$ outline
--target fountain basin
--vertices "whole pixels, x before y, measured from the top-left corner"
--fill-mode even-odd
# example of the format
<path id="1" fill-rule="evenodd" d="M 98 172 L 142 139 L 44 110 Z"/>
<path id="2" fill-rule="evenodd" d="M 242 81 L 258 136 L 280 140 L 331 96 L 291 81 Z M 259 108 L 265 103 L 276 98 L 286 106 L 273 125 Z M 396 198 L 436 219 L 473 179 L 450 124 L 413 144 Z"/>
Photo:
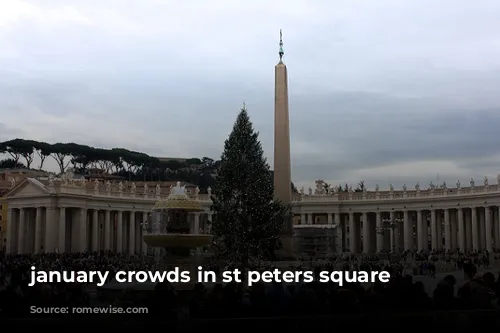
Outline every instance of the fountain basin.
<path id="1" fill-rule="evenodd" d="M 167 248 L 192 249 L 208 246 L 212 244 L 213 236 L 208 234 L 147 234 L 143 235 L 143 239 L 146 244 L 151 247 Z"/>

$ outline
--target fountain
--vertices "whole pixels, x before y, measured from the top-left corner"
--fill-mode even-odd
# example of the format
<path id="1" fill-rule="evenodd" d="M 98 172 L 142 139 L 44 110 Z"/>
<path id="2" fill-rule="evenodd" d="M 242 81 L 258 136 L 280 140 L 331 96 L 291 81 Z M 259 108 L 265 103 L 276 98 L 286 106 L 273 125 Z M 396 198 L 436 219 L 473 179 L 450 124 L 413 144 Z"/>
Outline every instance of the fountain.
<path id="1" fill-rule="evenodd" d="M 161 200 L 156 203 L 152 210 L 151 218 L 148 224 L 151 224 L 151 228 L 146 228 L 143 238 L 144 242 L 151 248 L 155 249 L 158 265 L 165 264 L 167 269 L 174 267 L 178 267 L 184 270 L 189 270 L 196 266 L 199 256 L 192 253 L 198 249 L 210 245 L 213 239 L 212 235 L 206 234 L 195 234 L 190 232 L 191 230 L 188 219 L 189 213 L 202 211 L 199 200 L 192 200 L 188 197 L 184 187 L 178 181 L 176 187 L 171 187 L 171 191 L 166 200 Z M 160 252 L 163 247 L 164 255 L 160 257 Z"/>
<path id="2" fill-rule="evenodd" d="M 213 235 L 207 234 L 191 233 L 188 217 L 190 212 L 198 212 L 203 210 L 199 201 L 189 199 L 184 186 L 178 181 L 176 187 L 171 187 L 169 196 L 164 200 L 157 201 L 148 220 L 141 223 L 144 233 L 142 238 L 155 255 L 156 263 L 156 270 L 172 270 L 178 267 L 182 271 L 190 271 L 191 283 L 175 283 L 175 288 L 179 291 L 188 291 L 193 289 L 198 266 L 201 262 L 203 254 L 195 254 L 196 250 L 212 244 Z M 135 283 L 119 283 L 112 281 L 97 289 L 104 292 L 109 291 L 118 291 L 126 289 L 142 291 L 154 290 L 156 284 L 151 282 Z"/>

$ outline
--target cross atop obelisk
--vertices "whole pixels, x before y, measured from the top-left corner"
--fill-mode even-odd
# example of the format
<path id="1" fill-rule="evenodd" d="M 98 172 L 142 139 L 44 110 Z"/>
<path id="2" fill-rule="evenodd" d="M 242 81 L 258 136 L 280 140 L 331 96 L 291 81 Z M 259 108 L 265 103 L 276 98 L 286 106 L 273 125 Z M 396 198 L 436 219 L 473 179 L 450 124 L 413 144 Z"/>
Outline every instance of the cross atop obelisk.
<path id="1" fill-rule="evenodd" d="M 280 200 L 285 204 L 290 204 L 292 200 L 291 179 L 290 137 L 289 122 L 288 87 L 287 68 L 283 61 L 284 52 L 283 47 L 282 32 L 280 29 L 279 56 L 279 62 L 275 67 L 275 104 L 274 149 L 274 190 L 275 198 Z M 292 228 L 292 220 L 286 221 L 283 231 L 282 241 L 284 249 L 293 246 L 284 244 L 291 242 Z"/>
<path id="2" fill-rule="evenodd" d="M 279 63 L 282 63 L 283 61 L 284 52 L 283 48 L 282 31 L 280 28 L 280 36 L 279 51 L 279 55 L 280 59 Z"/>

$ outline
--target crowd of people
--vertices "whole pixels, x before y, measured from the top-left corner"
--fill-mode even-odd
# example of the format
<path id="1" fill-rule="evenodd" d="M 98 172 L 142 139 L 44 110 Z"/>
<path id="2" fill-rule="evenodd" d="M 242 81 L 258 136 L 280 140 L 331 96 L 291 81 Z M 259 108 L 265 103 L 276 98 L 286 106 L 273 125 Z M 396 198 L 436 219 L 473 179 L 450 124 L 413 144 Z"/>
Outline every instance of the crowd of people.
<path id="1" fill-rule="evenodd" d="M 273 283 L 268 284 L 258 283 L 250 287 L 237 283 L 204 285 L 200 283 L 194 285 L 191 291 L 179 290 L 169 283 L 159 283 L 150 291 L 124 290 L 101 299 L 93 292 L 95 286 L 78 283 L 66 283 L 38 284 L 33 287 L 28 287 L 30 266 L 36 266 L 38 270 L 106 271 L 115 272 L 119 270 L 156 270 L 157 261 L 150 257 L 99 252 L 95 253 L 76 253 L 28 255 L 2 255 L 0 261 L 0 316 L 27 315 L 31 306 L 45 307 L 86 307 L 95 305 L 110 304 L 117 307 L 146 307 L 149 315 L 176 318 L 181 310 L 187 310 L 192 318 L 214 318 L 264 316 L 338 314 L 384 311 L 411 311 L 490 309 L 500 309 L 500 274 L 497 278 L 492 272 L 478 273 L 478 265 L 486 266 L 489 254 L 473 253 L 451 257 L 457 269 L 462 269 L 467 278 L 464 286 L 458 286 L 454 275 L 448 275 L 438 282 L 434 292 L 430 295 L 426 292 L 424 284 L 408 273 L 421 273 L 437 263 L 438 254 L 411 254 L 412 262 L 419 264 L 410 272 L 405 270 L 409 255 L 403 253 L 397 262 L 374 256 L 361 258 L 357 256 L 336 257 L 320 262 L 304 261 L 298 264 L 297 269 L 311 269 L 317 274 L 322 271 L 344 270 L 389 271 L 392 279 L 387 283 L 375 283 L 369 286 L 351 282 L 340 287 L 334 283 L 321 283 L 317 282 L 289 284 Z M 205 267 L 220 272 L 225 269 L 217 262 L 207 262 Z"/>

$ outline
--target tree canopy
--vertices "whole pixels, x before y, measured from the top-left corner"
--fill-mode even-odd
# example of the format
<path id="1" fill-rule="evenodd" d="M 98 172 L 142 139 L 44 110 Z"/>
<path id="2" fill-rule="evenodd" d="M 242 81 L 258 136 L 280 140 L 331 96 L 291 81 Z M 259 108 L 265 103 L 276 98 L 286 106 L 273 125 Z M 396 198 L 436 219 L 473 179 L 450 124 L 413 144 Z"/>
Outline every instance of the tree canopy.
<path id="1" fill-rule="evenodd" d="M 104 174 L 121 177 L 130 181 L 182 181 L 198 185 L 203 192 L 209 187 L 213 187 L 220 162 L 208 157 L 183 159 L 165 159 L 154 157 L 144 153 L 121 148 L 104 149 L 75 143 L 57 143 L 53 144 L 31 140 L 17 138 L 0 143 L 0 155 L 5 154 L 9 157 L 0 161 L 0 169 L 9 168 L 24 168 L 42 170 L 49 156 L 57 163 L 60 173 L 64 173 L 71 166 L 76 172 L 90 177 Z M 292 184 L 292 189 L 296 192 L 296 187 Z"/>
<path id="2" fill-rule="evenodd" d="M 251 258 L 259 258 L 272 257 L 274 253 L 281 245 L 278 237 L 283 227 L 284 219 L 288 213 L 289 207 L 274 199 L 274 189 L 271 173 L 258 138 L 258 134 L 254 130 L 246 110 L 242 109 L 226 142 L 221 158 L 213 193 L 213 203 L 212 210 L 215 214 L 212 229 L 215 239 L 215 247 L 220 254 L 227 256 L 245 266 Z"/>
<path id="3" fill-rule="evenodd" d="M 59 172 L 64 173 L 70 166 L 78 173 L 86 175 L 105 174 L 117 176 L 133 181 L 160 181 L 179 180 L 195 184 L 205 189 L 213 185 L 219 162 L 207 157 L 186 159 L 164 159 L 153 157 L 141 152 L 132 151 L 124 148 L 103 149 L 75 143 L 58 143 L 52 144 L 30 140 L 18 139 L 0 142 L 0 154 L 7 154 L 10 158 L 0 161 L 0 168 L 25 168 L 42 170 L 48 157 L 53 158 L 59 167 Z M 35 158 L 39 163 L 34 167 Z"/>

